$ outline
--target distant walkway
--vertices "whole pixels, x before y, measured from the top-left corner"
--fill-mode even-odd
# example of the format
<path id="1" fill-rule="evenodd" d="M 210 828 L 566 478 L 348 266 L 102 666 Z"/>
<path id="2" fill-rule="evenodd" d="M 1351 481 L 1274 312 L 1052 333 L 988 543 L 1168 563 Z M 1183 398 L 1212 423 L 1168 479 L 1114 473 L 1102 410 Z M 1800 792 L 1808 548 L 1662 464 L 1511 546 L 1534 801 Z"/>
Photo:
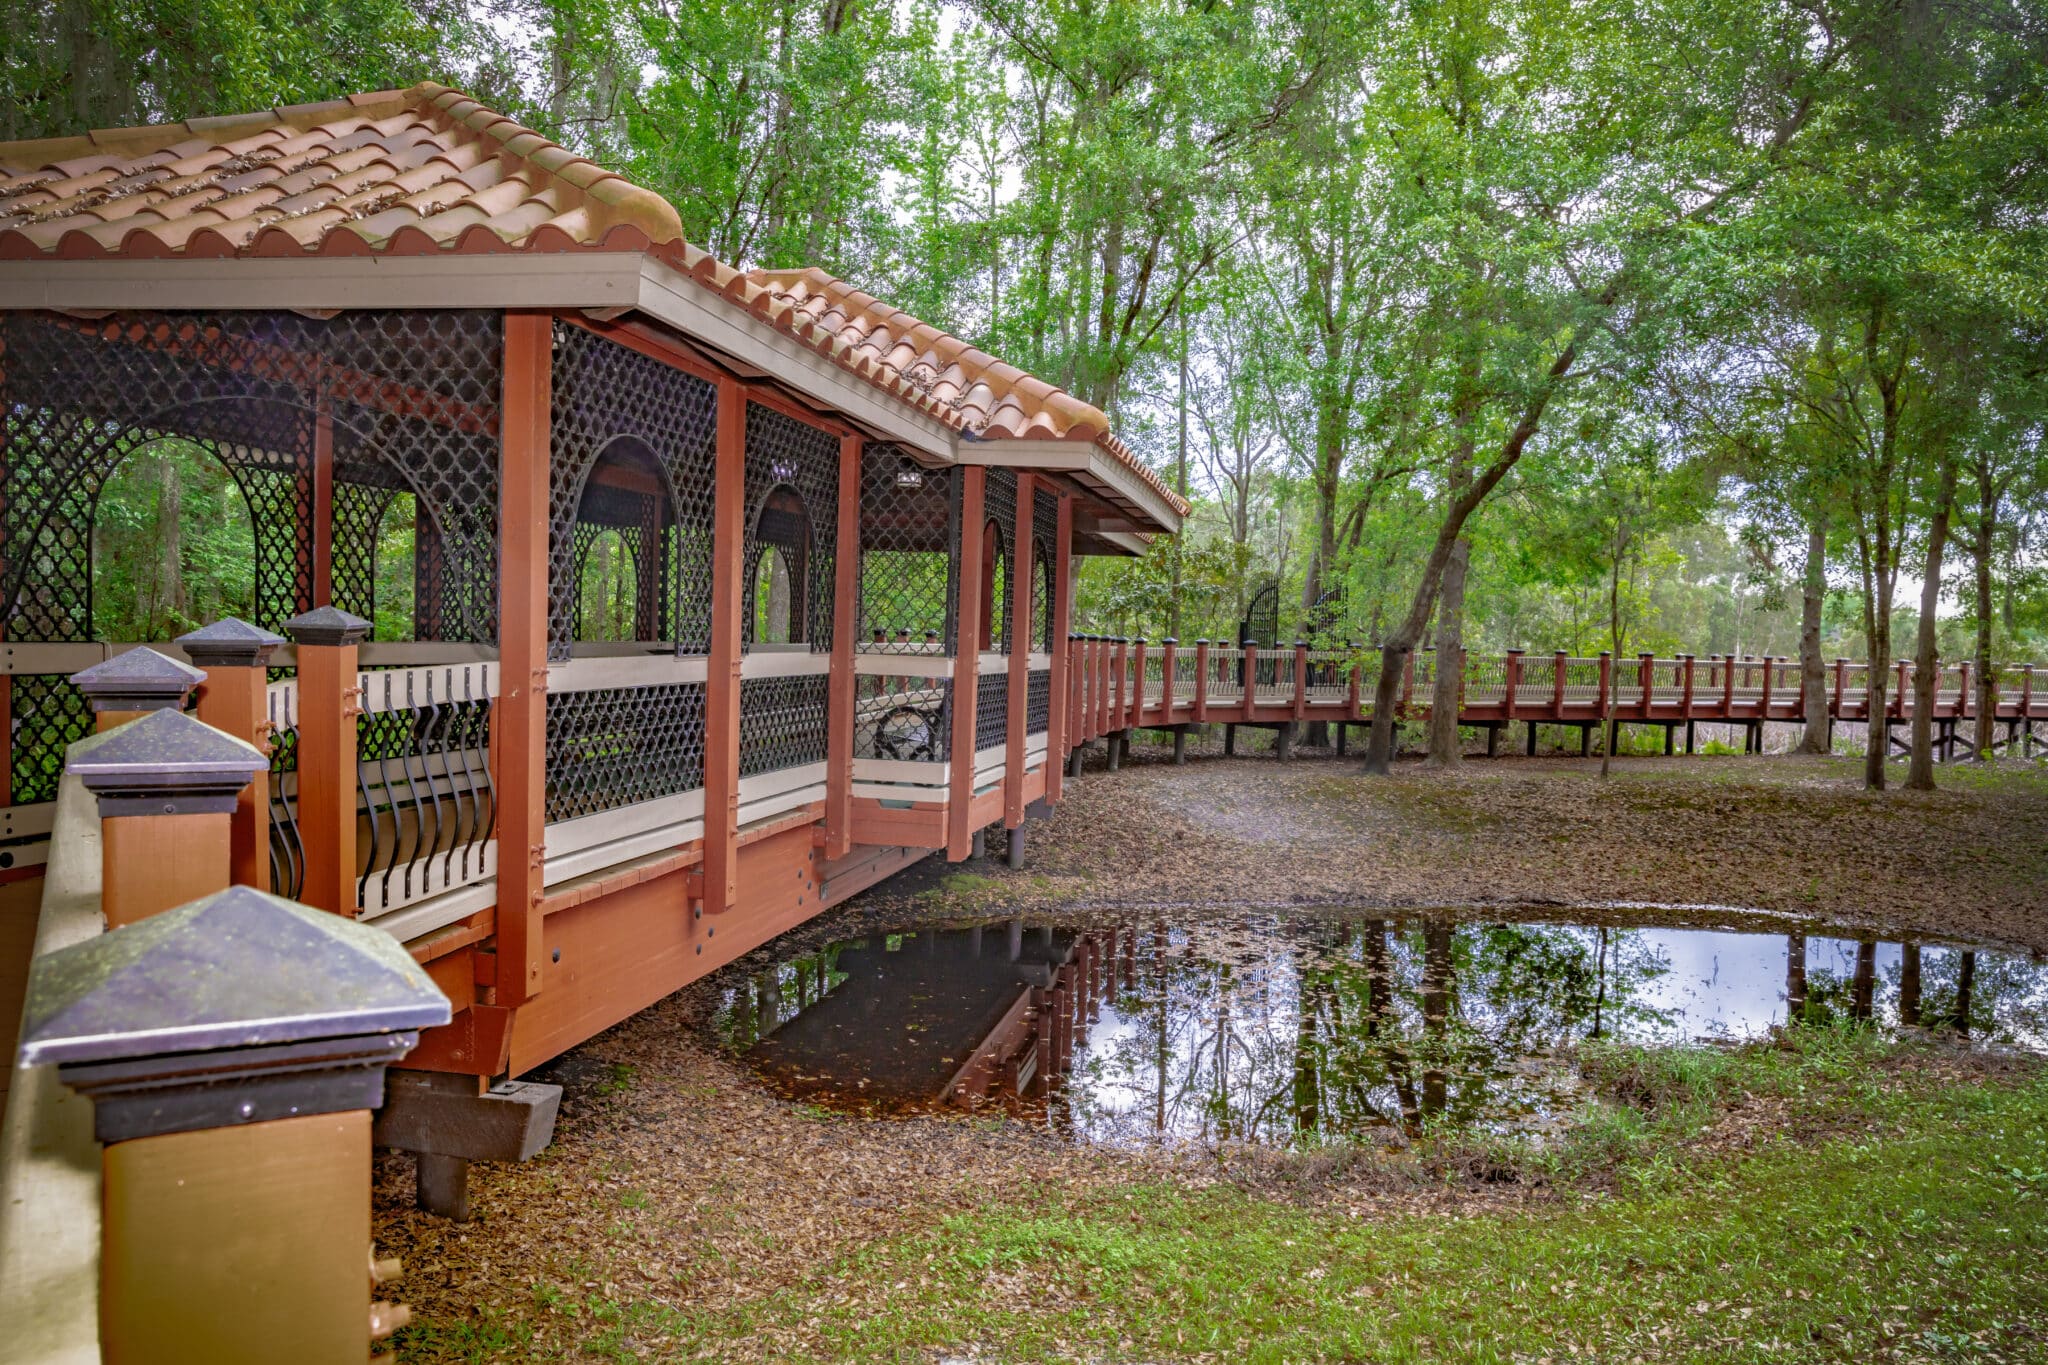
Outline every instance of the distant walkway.
<path id="1" fill-rule="evenodd" d="M 1296 646 L 1262 648 L 1076 636 L 1072 640 L 1070 741 L 1075 749 L 1093 738 L 1112 737 L 1114 752 L 1131 729 L 1169 730 L 1183 754 L 1187 726 L 1225 724 L 1225 753 L 1234 753 L 1236 726 L 1274 729 L 1284 757 L 1303 723 L 1335 725 L 1336 753 L 1344 754 L 1350 726 L 1371 723 L 1379 654 Z M 1536 752 L 1537 726 L 1577 727 L 1583 754 L 1602 724 L 1663 727 L 1665 753 L 1675 752 L 1681 730 L 1686 753 L 1695 752 L 1698 723 L 1742 726 L 1748 752 L 1762 752 L 1762 725 L 1808 721 L 1797 661 L 1778 658 L 1569 656 L 1508 653 L 1465 657 L 1458 716 L 1460 725 L 1486 730 L 1488 755 L 1497 753 L 1501 732 L 1518 721 L 1526 727 L 1528 753 Z M 1999 668 L 1993 751 L 2033 755 L 2037 724 L 2048 721 L 2048 671 L 2027 663 Z M 1940 666 L 1931 713 L 1938 755 L 1946 759 L 1971 752 L 1979 698 L 1971 663 Z M 1827 721 L 1871 725 L 1867 664 L 1837 659 L 1826 679 Z M 1410 654 L 1396 713 L 1403 719 L 1427 718 L 1435 681 L 1433 652 Z M 1880 721 L 1893 748 L 1906 747 L 1894 731 L 1914 718 L 1912 665 L 1901 660 L 1889 682 Z"/>

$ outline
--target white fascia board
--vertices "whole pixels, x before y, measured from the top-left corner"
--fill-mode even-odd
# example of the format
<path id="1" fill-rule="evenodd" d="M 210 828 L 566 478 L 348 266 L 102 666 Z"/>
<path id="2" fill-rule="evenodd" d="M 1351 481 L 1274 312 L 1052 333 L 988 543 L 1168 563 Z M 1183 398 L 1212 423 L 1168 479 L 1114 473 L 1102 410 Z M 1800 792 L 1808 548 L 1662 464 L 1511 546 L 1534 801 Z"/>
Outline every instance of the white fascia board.
<path id="1" fill-rule="evenodd" d="M 1182 520 L 1163 496 L 1130 467 L 1096 442 L 1011 438 L 980 440 L 962 438 L 958 443 L 958 463 L 1078 474 L 1104 486 L 1108 491 L 1130 503 L 1164 531 L 1177 531 Z"/>
<path id="2" fill-rule="evenodd" d="M 0 261 L 0 309 L 104 310 L 177 309 L 532 308 L 601 309 L 631 306 L 638 295 L 641 257 L 636 253 L 586 252 L 400 256 L 336 256 Z"/>
<path id="3" fill-rule="evenodd" d="M 636 303 L 639 310 L 712 349 L 746 361 L 788 387 L 872 431 L 943 460 L 953 461 L 959 437 L 955 431 L 794 339 L 666 263 L 644 256 Z"/>

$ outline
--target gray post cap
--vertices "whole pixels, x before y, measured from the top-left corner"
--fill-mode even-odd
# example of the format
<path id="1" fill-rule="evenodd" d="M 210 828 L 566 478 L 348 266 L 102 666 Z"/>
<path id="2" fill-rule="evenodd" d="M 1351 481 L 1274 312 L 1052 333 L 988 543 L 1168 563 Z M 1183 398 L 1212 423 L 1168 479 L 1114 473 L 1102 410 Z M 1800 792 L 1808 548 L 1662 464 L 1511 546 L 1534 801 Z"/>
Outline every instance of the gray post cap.
<path id="1" fill-rule="evenodd" d="M 294 642 L 301 645 L 334 646 L 357 644 L 365 638 L 371 627 L 371 622 L 328 604 L 301 614 L 285 622 L 285 628 Z"/>
<path id="2" fill-rule="evenodd" d="M 146 711 L 181 708 L 188 693 L 207 676 L 200 670 L 145 646 L 124 652 L 70 676 L 69 681 L 87 696 L 94 711 Z"/>
<path id="3" fill-rule="evenodd" d="M 156 710 L 128 723 L 74 744 L 66 766 L 98 798 L 101 817 L 137 815 L 229 813 L 255 774 L 268 769 L 268 758 L 253 745 L 206 724 L 179 710 Z"/>
<path id="4" fill-rule="evenodd" d="M 61 1080 L 93 1098 L 101 1141 L 374 1106 L 382 1101 L 382 1069 L 412 1049 L 419 1029 L 449 1022 L 451 1004 L 417 963 L 385 932 L 247 887 L 234 887 L 36 959 L 28 984 L 21 1052 L 24 1064 L 59 1064 Z"/>
<path id="5" fill-rule="evenodd" d="M 179 637 L 176 641 L 194 663 L 203 668 L 224 667 L 259 667 L 267 665 L 274 649 L 285 642 L 283 637 L 234 617 L 227 617 Z"/>

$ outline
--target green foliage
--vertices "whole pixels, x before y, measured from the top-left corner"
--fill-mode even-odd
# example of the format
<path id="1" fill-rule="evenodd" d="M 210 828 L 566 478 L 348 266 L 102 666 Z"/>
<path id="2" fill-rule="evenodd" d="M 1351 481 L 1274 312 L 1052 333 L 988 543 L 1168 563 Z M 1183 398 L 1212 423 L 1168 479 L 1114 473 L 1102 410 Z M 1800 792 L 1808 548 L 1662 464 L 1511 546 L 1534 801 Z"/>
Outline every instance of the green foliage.
<path id="1" fill-rule="evenodd" d="M 247 501 L 224 465 L 206 449 L 188 442 L 165 439 L 144 446 L 124 460 L 100 492 L 93 532 L 93 626 L 99 639 L 118 641 L 164 641 L 228 615 L 254 616 L 254 540 Z"/>

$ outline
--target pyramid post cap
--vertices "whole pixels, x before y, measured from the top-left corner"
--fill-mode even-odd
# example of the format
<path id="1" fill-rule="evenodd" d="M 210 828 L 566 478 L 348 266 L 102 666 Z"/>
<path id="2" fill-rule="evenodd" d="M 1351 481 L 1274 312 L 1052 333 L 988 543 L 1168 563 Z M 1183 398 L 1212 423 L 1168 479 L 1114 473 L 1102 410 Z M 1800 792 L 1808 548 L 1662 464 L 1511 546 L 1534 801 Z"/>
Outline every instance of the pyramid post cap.
<path id="1" fill-rule="evenodd" d="M 85 1064 L 411 1031 L 449 1022 L 451 1003 L 399 943 L 383 931 L 240 885 L 38 958 L 30 974 L 20 1053 L 25 1064 Z"/>
<path id="2" fill-rule="evenodd" d="M 222 813 L 233 811 L 236 798 L 258 772 L 267 770 L 269 759 L 252 744 L 204 723 L 178 709 L 159 709 L 72 745 L 65 772 L 74 775 L 99 799 L 101 816 Z"/>
<path id="3" fill-rule="evenodd" d="M 267 665 L 274 650 L 285 642 L 284 637 L 230 615 L 178 638 L 177 642 L 192 661 L 203 668 L 226 667 L 259 667 Z"/>
<path id="4" fill-rule="evenodd" d="M 371 622 L 328 604 L 298 615 L 283 624 L 292 641 L 300 645 L 325 646 L 340 646 L 360 643 L 367 635 L 371 627 Z"/>
<path id="5" fill-rule="evenodd" d="M 207 676 L 203 671 L 145 646 L 123 652 L 69 676 L 69 681 L 87 696 L 94 711 L 147 711 L 181 707 L 188 693 Z"/>

